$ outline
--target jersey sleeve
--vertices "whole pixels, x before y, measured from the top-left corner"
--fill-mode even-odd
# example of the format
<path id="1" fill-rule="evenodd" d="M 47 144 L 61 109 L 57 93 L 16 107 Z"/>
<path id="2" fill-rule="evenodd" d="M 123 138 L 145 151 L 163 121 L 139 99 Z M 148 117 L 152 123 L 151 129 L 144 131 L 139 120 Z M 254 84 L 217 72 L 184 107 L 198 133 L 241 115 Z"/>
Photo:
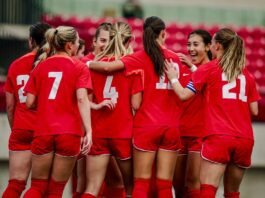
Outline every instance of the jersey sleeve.
<path id="1" fill-rule="evenodd" d="M 192 77 L 191 81 L 193 86 L 196 90 L 197 91 L 201 91 L 203 89 L 207 82 L 209 77 L 209 71 L 205 64 L 204 66 L 199 67 L 192 75 Z"/>
<path id="2" fill-rule="evenodd" d="M 77 73 L 78 73 L 76 85 L 76 89 L 80 88 L 84 88 L 88 89 L 88 92 L 89 94 L 92 93 L 93 89 L 92 84 L 90 72 L 87 66 L 83 64 L 80 63 L 78 66 L 78 69 Z"/>
<path id="3" fill-rule="evenodd" d="M 125 75 L 128 76 L 132 74 L 136 74 L 138 73 L 142 74 L 143 72 L 143 58 L 140 53 L 136 53 L 129 55 L 125 56 L 120 59 L 123 63 L 125 67 Z"/>
<path id="4" fill-rule="evenodd" d="M 134 74 L 136 75 L 132 75 L 128 77 L 128 79 L 130 82 L 131 91 L 131 95 L 133 95 L 137 93 L 142 92 L 144 88 L 143 79 L 141 75 L 139 74 Z"/>
<path id="5" fill-rule="evenodd" d="M 253 76 L 249 75 L 249 79 L 248 81 L 250 85 L 249 86 L 248 102 L 250 103 L 253 102 L 260 100 L 261 98 L 258 92 L 256 84 Z"/>

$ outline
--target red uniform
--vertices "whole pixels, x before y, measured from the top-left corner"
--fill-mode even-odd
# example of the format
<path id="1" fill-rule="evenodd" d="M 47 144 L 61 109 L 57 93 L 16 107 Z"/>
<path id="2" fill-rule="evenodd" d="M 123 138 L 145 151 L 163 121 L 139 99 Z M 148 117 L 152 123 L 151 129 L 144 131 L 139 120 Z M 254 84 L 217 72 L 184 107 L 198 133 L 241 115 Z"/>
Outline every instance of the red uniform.
<path id="1" fill-rule="evenodd" d="M 78 109 L 77 103 L 76 90 L 79 88 L 87 88 L 90 92 L 92 89 L 91 81 L 89 71 L 85 64 L 68 56 L 55 55 L 38 64 L 34 70 L 27 84 L 25 89 L 27 92 L 37 96 L 37 116 L 36 127 L 34 135 L 35 137 L 32 146 L 32 153 L 39 155 L 45 154 L 55 150 L 57 154 L 64 156 L 75 156 L 79 154 L 80 148 L 80 136 L 83 136 L 82 123 Z"/>
<path id="2" fill-rule="evenodd" d="M 15 107 L 14 118 L 13 122 L 12 131 L 9 141 L 9 150 L 30 150 L 30 146 L 32 141 L 36 118 L 36 111 L 27 109 L 25 104 L 26 100 L 26 95 L 24 92 L 24 88 L 29 78 L 30 73 L 33 67 L 33 62 L 35 57 L 35 53 L 31 52 L 19 58 L 12 63 L 9 69 L 7 78 L 6 83 L 4 88 L 6 92 L 12 93 L 15 97 L 16 102 Z"/>
<path id="3" fill-rule="evenodd" d="M 131 143 L 133 124 L 133 117 L 131 107 L 131 96 L 136 93 L 142 91 L 142 83 L 140 75 L 133 75 L 127 78 L 122 71 L 109 74 L 105 74 L 91 71 L 92 82 L 94 89 L 94 93 L 93 102 L 97 104 L 107 99 L 112 100 L 112 102 L 116 104 L 115 108 L 112 110 L 105 108 L 98 110 L 92 110 L 92 120 L 93 142 L 98 138 L 119 139 L 127 139 L 128 145 L 130 149 Z M 107 151 L 103 153 L 98 152 L 94 152 L 95 144 L 92 147 L 90 154 L 108 154 Z M 102 61 L 107 61 L 109 60 L 103 57 Z M 120 156 L 123 158 L 128 158 L 128 156 Z M 98 145 L 104 145 L 103 143 Z"/>
<path id="4" fill-rule="evenodd" d="M 182 109 L 180 117 L 180 127 L 179 127 L 181 139 L 182 147 L 180 151 L 179 150 L 179 154 L 188 154 L 188 152 L 199 152 L 201 151 L 202 139 L 204 137 L 205 133 L 204 125 L 205 123 L 205 99 L 203 94 L 198 92 L 195 96 L 188 100 L 183 102 L 181 108 Z M 189 68 L 186 67 L 188 66 L 184 66 L 182 71 L 183 71 L 182 87 L 186 87 L 187 86 L 191 79 L 192 73 Z"/>
<path id="5" fill-rule="evenodd" d="M 244 167 L 249 167 L 253 144 L 253 133 L 249 109 L 249 103 L 259 100 L 260 98 L 256 88 L 255 82 L 253 78 L 245 68 L 235 81 L 228 82 L 226 77 L 221 68 L 218 64 L 217 60 L 214 60 L 209 63 L 202 66 L 193 74 L 192 78 L 193 86 L 197 91 L 201 91 L 205 93 L 207 97 L 206 113 L 207 117 L 206 127 L 207 137 L 203 145 L 202 153 L 202 157 L 208 160 L 225 164 L 229 162 L 233 162 L 239 166 Z M 227 141 L 220 141 L 220 137 L 222 137 Z"/>
<path id="6" fill-rule="evenodd" d="M 89 53 L 80 60 L 85 63 L 88 61 L 90 61 L 94 60 L 95 56 L 92 52 L 90 53 Z"/>
<path id="7" fill-rule="evenodd" d="M 139 51 L 131 55 L 126 56 L 121 59 L 125 66 L 125 71 L 127 75 L 139 72 L 143 74 L 144 87 L 142 103 L 140 108 L 135 115 L 134 124 L 134 146 L 139 149 L 151 151 L 156 151 L 162 144 L 164 150 L 177 150 L 179 146 L 179 140 L 178 123 L 180 111 L 180 106 L 179 108 L 180 101 L 174 93 L 167 77 L 160 77 L 155 73 L 153 63 L 145 51 Z M 177 55 L 171 51 L 164 49 L 163 50 L 166 59 L 171 59 L 175 64 L 177 69 L 181 69 L 181 64 Z M 157 137 L 156 139 L 150 138 L 151 134 Z M 165 133 L 170 133 L 172 136 L 165 135 Z M 174 128 L 174 132 L 168 129 L 170 128 Z M 161 133 L 156 129 L 160 128 Z M 153 143 L 156 142 L 156 147 Z M 153 133 L 149 134 L 151 130 Z M 166 137 L 164 140 L 162 136 Z"/>

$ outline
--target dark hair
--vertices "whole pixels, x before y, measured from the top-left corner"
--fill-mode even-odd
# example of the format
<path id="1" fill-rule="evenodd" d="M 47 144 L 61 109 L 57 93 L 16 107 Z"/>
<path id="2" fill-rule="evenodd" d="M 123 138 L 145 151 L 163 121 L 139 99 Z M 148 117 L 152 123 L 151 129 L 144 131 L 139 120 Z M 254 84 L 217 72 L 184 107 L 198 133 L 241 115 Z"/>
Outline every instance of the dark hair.
<path id="1" fill-rule="evenodd" d="M 31 25 L 29 29 L 29 37 L 31 37 L 33 41 L 35 46 L 33 47 L 39 46 L 44 43 L 45 39 L 45 34 L 46 30 L 47 30 L 52 27 L 50 25 L 46 23 L 42 23 L 38 22 L 38 23 Z"/>
<path id="2" fill-rule="evenodd" d="M 189 40 L 190 36 L 195 34 L 200 36 L 203 40 L 203 43 L 206 45 L 211 44 L 212 37 L 210 33 L 207 31 L 202 29 L 198 29 L 193 31 L 188 35 L 188 38 Z M 212 54 L 210 50 L 207 53 L 207 55 L 210 61 L 211 59 L 212 61 Z"/>
<path id="3" fill-rule="evenodd" d="M 110 31 L 112 26 L 112 24 L 111 23 L 103 22 L 105 23 L 101 23 L 96 30 L 96 32 L 94 38 L 97 40 L 99 36 L 101 30 Z"/>
<path id="4" fill-rule="evenodd" d="M 154 65 L 154 67 L 155 71 L 158 76 L 162 76 L 164 72 L 164 63 L 165 57 L 161 48 L 157 42 L 156 40 L 159 36 L 160 32 L 165 29 L 165 24 L 162 19 L 159 18 L 155 16 L 153 16 L 147 18 L 144 23 L 143 29 L 144 29 L 143 37 L 143 41 L 144 49 L 147 54 L 150 58 Z"/>
<path id="5" fill-rule="evenodd" d="M 79 38 L 79 46 L 77 51 L 80 51 L 81 50 L 84 45 L 85 47 L 85 41 L 83 39 Z"/>

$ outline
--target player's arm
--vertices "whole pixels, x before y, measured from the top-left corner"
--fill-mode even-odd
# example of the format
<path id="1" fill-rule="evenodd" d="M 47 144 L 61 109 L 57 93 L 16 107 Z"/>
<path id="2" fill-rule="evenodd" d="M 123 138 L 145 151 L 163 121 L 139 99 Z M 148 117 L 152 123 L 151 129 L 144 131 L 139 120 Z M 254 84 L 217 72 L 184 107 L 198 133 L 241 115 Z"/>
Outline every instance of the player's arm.
<path id="1" fill-rule="evenodd" d="M 78 88 L 76 92 L 77 100 L 78 104 L 78 108 L 80 113 L 84 128 L 85 128 L 85 135 L 83 141 L 82 149 L 84 152 L 84 154 L 88 153 L 89 150 L 92 144 L 92 133 L 91 122 L 91 118 L 90 103 L 88 99 L 88 93 L 86 88 Z"/>
<path id="2" fill-rule="evenodd" d="M 131 105 L 133 110 L 136 111 L 140 108 L 142 101 L 142 92 L 140 92 L 133 94 L 131 97 Z"/>
<path id="3" fill-rule="evenodd" d="M 257 116 L 258 114 L 258 103 L 256 100 L 255 102 L 251 102 L 249 105 L 250 111 L 252 115 Z"/>
<path id="4" fill-rule="evenodd" d="M 112 110 L 115 108 L 115 104 L 110 100 L 103 100 L 101 103 L 97 104 L 93 102 L 93 94 L 89 94 L 88 96 L 90 103 L 90 105 L 91 109 L 96 110 L 103 109 L 101 108 L 106 107 Z"/>
<path id="5" fill-rule="evenodd" d="M 6 107 L 7 115 L 10 127 L 12 130 L 14 116 L 15 108 L 16 100 L 14 94 L 7 92 L 6 93 Z"/>
<path id="6" fill-rule="evenodd" d="M 27 93 L 26 106 L 27 108 L 31 109 L 36 107 L 36 96 L 30 93 Z"/>
<path id="7" fill-rule="evenodd" d="M 174 91 L 178 96 L 180 99 L 184 101 L 187 100 L 192 97 L 196 94 L 196 91 L 194 87 L 193 86 L 192 82 L 189 83 L 186 88 L 183 88 L 178 79 L 179 74 L 178 74 L 177 70 L 173 67 L 173 62 L 168 62 L 166 59 L 165 64 L 165 72 L 167 76 L 171 83 L 172 87 Z"/>
<path id="8" fill-rule="evenodd" d="M 87 66 L 91 69 L 99 72 L 108 73 L 115 71 L 124 69 L 124 65 L 122 61 L 120 60 L 115 60 L 117 61 L 107 62 L 99 61 L 91 62 L 87 63 Z"/>

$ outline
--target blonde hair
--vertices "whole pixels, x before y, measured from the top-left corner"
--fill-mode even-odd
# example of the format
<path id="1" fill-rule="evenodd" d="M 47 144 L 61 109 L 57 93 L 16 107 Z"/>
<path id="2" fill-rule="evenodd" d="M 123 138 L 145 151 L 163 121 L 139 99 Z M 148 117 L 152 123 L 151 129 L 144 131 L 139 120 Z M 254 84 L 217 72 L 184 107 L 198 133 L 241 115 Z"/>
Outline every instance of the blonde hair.
<path id="1" fill-rule="evenodd" d="M 35 66 L 40 62 L 44 60 L 55 53 L 57 51 L 65 51 L 65 46 L 67 42 L 71 42 L 73 43 L 76 41 L 77 37 L 77 32 L 73 27 L 67 26 L 58 26 L 60 27 L 48 29 L 45 34 L 46 40 L 46 42 L 40 50 L 41 50 L 41 53 L 38 54 L 40 54 L 34 63 L 34 67 Z"/>
<path id="2" fill-rule="evenodd" d="M 241 37 L 238 36 L 235 32 L 230 29 L 226 28 L 222 28 L 224 29 L 221 29 L 216 33 L 214 38 L 216 42 L 220 43 L 222 45 L 224 52 L 220 60 L 219 61 L 220 66 L 221 65 L 222 69 L 226 76 L 229 82 L 230 82 L 237 78 L 242 72 L 245 66 L 246 60 L 244 44 L 244 42 Z"/>
<path id="3" fill-rule="evenodd" d="M 120 58 L 122 56 L 132 53 L 132 49 L 130 47 L 127 49 L 126 50 L 125 44 L 129 41 L 132 36 L 131 30 L 130 26 L 126 23 L 122 22 L 117 22 L 113 24 L 110 30 L 110 40 L 109 44 L 104 51 L 100 53 L 96 56 L 95 60 L 98 60 L 106 56 L 112 57 L 114 56 L 116 60 Z"/>

